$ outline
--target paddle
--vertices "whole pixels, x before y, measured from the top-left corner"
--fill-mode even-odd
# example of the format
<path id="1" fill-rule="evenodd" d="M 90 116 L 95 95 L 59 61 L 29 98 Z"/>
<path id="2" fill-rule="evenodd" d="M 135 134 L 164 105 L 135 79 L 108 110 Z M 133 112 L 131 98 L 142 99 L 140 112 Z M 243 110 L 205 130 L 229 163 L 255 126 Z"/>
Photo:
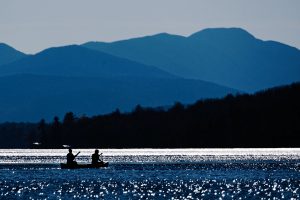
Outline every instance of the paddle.
<path id="1" fill-rule="evenodd" d="M 79 152 L 73 157 L 77 157 L 79 155 L 80 151 Z"/>
<path id="2" fill-rule="evenodd" d="M 99 157 L 99 161 L 102 162 L 103 162 L 103 153 L 100 153 Z"/>

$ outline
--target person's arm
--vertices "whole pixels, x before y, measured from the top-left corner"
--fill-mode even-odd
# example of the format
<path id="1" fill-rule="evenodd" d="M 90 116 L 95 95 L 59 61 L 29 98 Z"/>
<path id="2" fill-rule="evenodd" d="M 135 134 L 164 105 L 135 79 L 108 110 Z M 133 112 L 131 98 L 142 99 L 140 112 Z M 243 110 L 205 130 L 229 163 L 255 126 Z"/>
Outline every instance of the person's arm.
<path id="1" fill-rule="evenodd" d="M 80 152 L 80 150 L 74 157 L 74 158 L 78 156 Z"/>

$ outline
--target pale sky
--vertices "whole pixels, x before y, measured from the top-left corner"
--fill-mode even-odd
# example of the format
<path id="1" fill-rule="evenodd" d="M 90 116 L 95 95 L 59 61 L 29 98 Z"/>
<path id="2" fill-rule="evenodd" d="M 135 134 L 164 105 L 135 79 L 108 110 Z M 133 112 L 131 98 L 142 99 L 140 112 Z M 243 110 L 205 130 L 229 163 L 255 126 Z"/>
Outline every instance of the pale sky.
<path id="1" fill-rule="evenodd" d="M 187 36 L 195 32 L 206 28 L 221 27 L 240 27 L 245 29 L 258 38 L 265 40 L 274 40 L 288 44 L 295 47 L 300 48 L 300 0 L 0 0 L 0 41 L 8 44 L 26 53 L 35 53 L 51 46 L 60 46 L 70 44 L 80 44 L 89 41 L 112 41 L 148 35 L 165 32 Z"/>

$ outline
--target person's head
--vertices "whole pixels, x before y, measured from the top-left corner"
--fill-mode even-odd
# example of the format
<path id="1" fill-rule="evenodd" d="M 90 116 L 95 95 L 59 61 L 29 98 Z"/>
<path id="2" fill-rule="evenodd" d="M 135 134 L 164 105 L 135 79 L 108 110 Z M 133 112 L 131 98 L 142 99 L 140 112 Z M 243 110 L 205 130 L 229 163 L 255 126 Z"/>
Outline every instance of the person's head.
<path id="1" fill-rule="evenodd" d="M 95 154 L 99 154 L 99 150 L 97 148 L 95 151 Z"/>
<path id="2" fill-rule="evenodd" d="M 72 149 L 70 147 L 69 149 L 69 153 L 72 153 Z"/>

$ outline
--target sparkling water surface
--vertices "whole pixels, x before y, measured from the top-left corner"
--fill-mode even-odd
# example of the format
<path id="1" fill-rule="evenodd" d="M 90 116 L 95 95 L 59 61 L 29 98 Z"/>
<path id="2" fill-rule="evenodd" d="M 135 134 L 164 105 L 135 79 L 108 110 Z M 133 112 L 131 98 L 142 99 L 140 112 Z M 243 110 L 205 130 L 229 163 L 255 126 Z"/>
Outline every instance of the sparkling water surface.
<path id="1" fill-rule="evenodd" d="M 0 149 L 0 199 L 74 199 L 78 198 L 89 199 L 300 199 L 300 149 L 109 149 L 101 150 L 104 160 L 109 162 L 109 167 L 100 169 L 87 169 L 65 170 L 60 169 L 59 162 L 65 162 L 66 149 Z M 90 157 L 94 149 L 73 149 L 74 153 L 81 151 L 77 159 L 78 163 L 86 163 L 91 161 Z"/>

